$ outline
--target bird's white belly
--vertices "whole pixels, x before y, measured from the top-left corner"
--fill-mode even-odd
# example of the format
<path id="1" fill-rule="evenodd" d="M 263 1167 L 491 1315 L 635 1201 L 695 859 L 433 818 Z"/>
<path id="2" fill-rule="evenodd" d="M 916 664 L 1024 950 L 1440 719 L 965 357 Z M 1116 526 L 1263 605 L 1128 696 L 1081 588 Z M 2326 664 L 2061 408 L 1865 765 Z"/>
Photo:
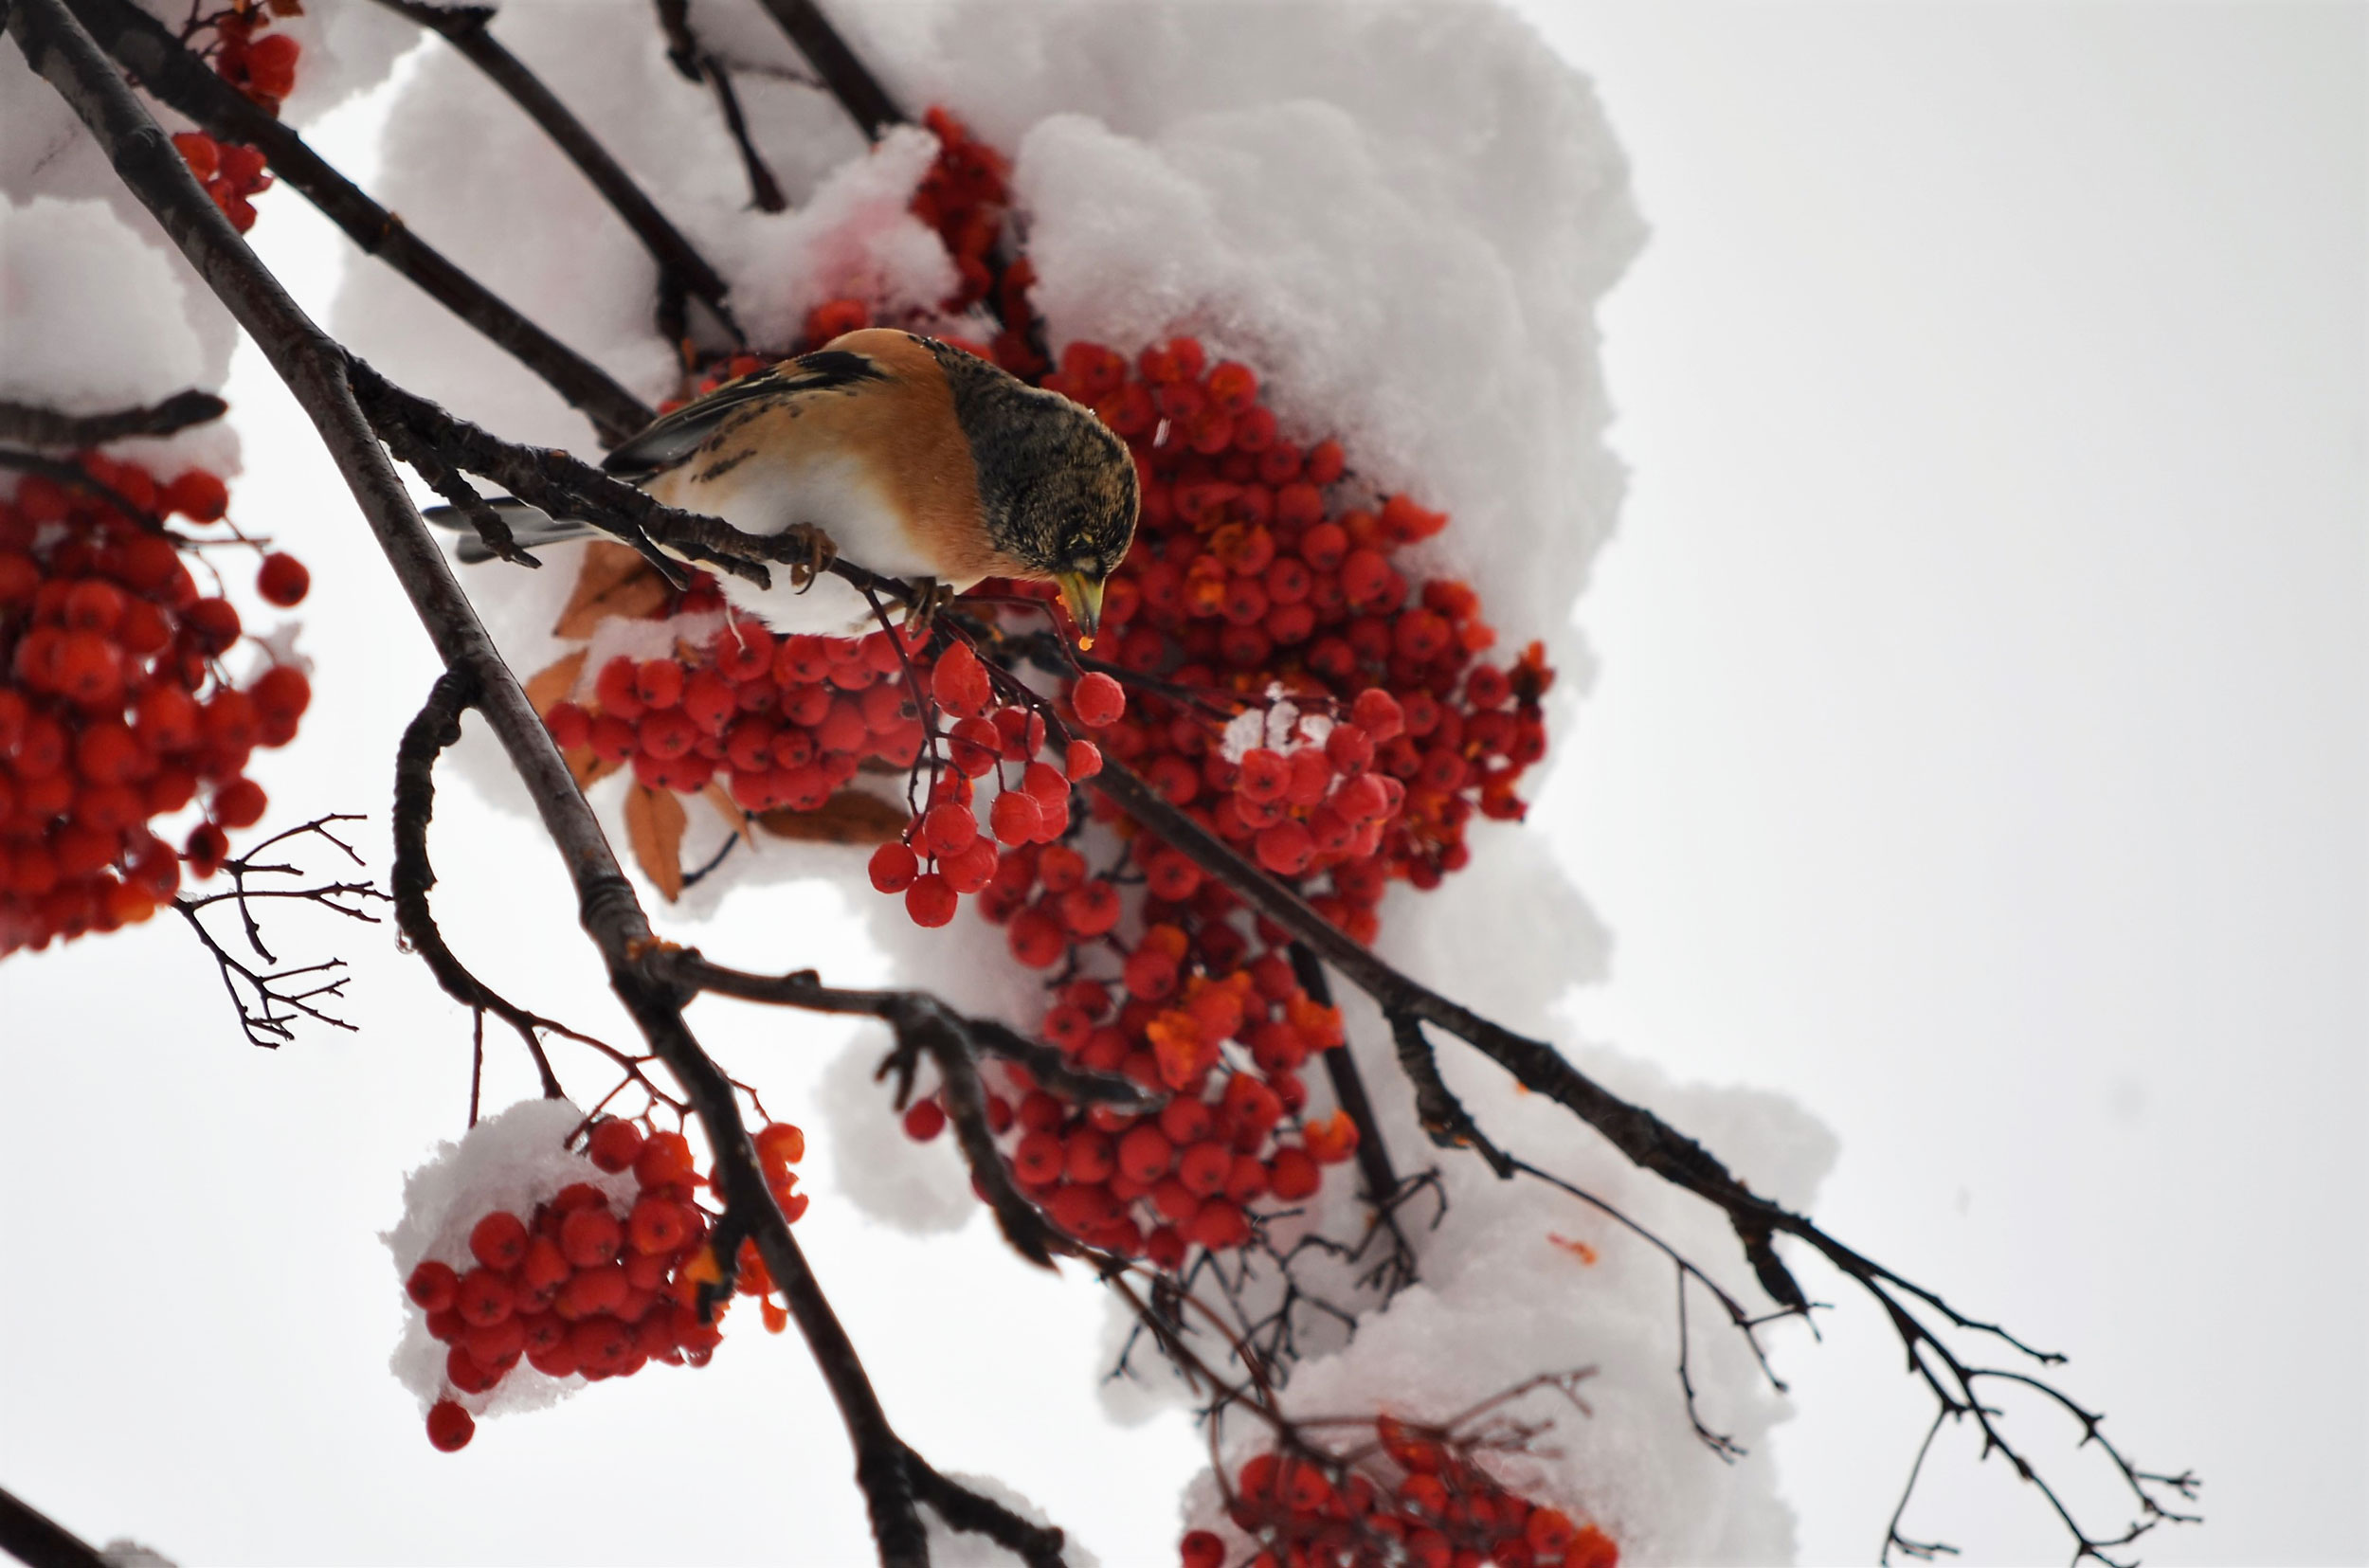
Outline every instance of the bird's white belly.
<path id="1" fill-rule="evenodd" d="M 750 533 L 773 535 L 804 522 L 828 534 L 842 560 L 880 574 L 914 580 L 932 573 L 881 487 L 857 459 L 821 453 L 794 466 L 761 456 L 704 485 L 678 484 L 673 503 L 714 515 Z M 804 594 L 791 591 L 787 565 L 771 565 L 772 586 L 763 590 L 741 579 L 718 573 L 727 601 L 761 618 L 776 632 L 847 636 L 877 629 L 877 622 L 862 595 L 841 578 L 822 576 Z"/>

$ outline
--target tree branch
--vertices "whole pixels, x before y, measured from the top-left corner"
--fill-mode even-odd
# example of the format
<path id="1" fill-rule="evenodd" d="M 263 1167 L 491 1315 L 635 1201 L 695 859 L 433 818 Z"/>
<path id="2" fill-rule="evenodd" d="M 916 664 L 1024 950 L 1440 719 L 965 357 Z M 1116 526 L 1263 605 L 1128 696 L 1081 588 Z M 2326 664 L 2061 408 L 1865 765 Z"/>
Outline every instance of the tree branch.
<path id="1" fill-rule="evenodd" d="M 76 450 L 99 446 L 122 439 L 141 436 L 163 437 L 220 417 L 228 406 L 220 396 L 190 388 L 151 406 L 80 416 L 14 402 L 0 401 L 0 442 L 15 442 L 33 446 Z"/>
<path id="2" fill-rule="evenodd" d="M 0 1489 L 0 1549 L 30 1568 L 107 1568 L 105 1558 L 98 1550 L 5 1489 Z"/>
<path id="3" fill-rule="evenodd" d="M 655 0 L 660 28 L 667 41 L 669 58 L 679 75 L 691 82 L 708 81 L 713 85 L 726 126 L 740 153 L 750 188 L 752 207 L 768 213 L 786 211 L 788 204 L 773 173 L 752 141 L 731 74 L 731 66 L 724 59 L 703 48 L 689 22 L 688 0 Z"/>
<path id="4" fill-rule="evenodd" d="M 90 130 L 114 168 L 264 352 L 320 434 L 448 671 L 474 684 L 475 699 L 527 788 L 577 888 L 580 922 L 605 960 L 613 988 L 656 1053 L 682 1087 L 708 1137 L 726 1228 L 754 1240 L 823 1375 L 850 1434 L 881 1561 L 895 1568 L 929 1560 L 906 1452 L 763 1177 L 730 1080 L 697 1044 L 680 1015 L 689 995 L 665 979 L 661 946 L 563 759 L 453 577 L 353 395 L 346 353 L 313 323 L 245 245 L 67 6 L 66 0 L 14 0 L 5 25 L 36 74 L 45 78 Z"/>
<path id="5" fill-rule="evenodd" d="M 727 302 L 729 284 L 634 182 L 627 172 L 548 86 L 490 33 L 493 7 L 430 5 L 412 0 L 378 0 L 379 4 L 441 35 L 491 80 L 542 128 L 629 227 L 661 271 L 661 291 L 670 283 L 706 303 L 736 345 L 747 341 Z"/>
<path id="6" fill-rule="evenodd" d="M 877 141 L 887 130 L 909 119 L 837 32 L 814 0 L 760 0 L 764 6 L 870 140 Z"/>
<path id="7" fill-rule="evenodd" d="M 399 272 L 541 377 L 591 421 L 606 442 L 613 445 L 648 424 L 654 412 L 595 365 L 530 321 L 431 246 L 318 156 L 297 134 L 232 87 L 153 18 L 127 0 L 72 0 L 75 11 L 99 45 L 149 92 L 220 139 L 250 145 L 262 153 L 273 171 L 310 200 L 360 247 Z"/>

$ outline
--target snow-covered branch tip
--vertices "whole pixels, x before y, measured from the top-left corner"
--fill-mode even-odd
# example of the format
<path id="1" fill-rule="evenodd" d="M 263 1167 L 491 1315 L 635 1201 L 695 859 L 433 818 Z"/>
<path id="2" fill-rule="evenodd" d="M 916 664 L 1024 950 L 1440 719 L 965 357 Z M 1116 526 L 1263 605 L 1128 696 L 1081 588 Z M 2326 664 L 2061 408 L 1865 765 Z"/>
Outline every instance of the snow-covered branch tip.
<path id="1" fill-rule="evenodd" d="M 685 337 L 681 300 L 686 295 L 706 306 L 734 346 L 747 342 L 728 302 L 729 284 L 550 87 L 493 36 L 488 27 L 496 12 L 491 6 L 451 6 L 410 0 L 378 0 L 379 4 L 443 38 L 535 121 L 618 215 L 659 266 L 659 323 L 661 335 L 672 343 Z"/>

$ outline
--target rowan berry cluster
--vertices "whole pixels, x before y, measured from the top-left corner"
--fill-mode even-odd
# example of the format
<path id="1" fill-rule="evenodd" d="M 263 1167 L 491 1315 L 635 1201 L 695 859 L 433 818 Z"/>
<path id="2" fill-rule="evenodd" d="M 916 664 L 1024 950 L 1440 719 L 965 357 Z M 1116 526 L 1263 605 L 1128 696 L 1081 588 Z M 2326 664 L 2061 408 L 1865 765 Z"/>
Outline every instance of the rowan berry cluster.
<path id="1" fill-rule="evenodd" d="M 223 78 L 259 106 L 277 116 L 281 101 L 293 91 L 301 45 L 285 33 L 268 31 L 276 14 L 289 8 L 285 0 L 271 6 L 261 0 L 235 0 L 222 10 L 202 16 L 193 12 L 182 32 L 183 43 L 196 49 Z M 240 233 L 249 231 L 257 216 L 250 199 L 271 185 L 263 154 L 250 146 L 220 141 L 204 132 L 177 133 L 172 139 L 195 176 Z"/>
<path id="2" fill-rule="evenodd" d="M 140 466 L 86 453 L 77 460 L 87 486 L 27 474 L 0 511 L 0 955 L 145 920 L 179 888 L 184 859 L 196 877 L 210 877 L 229 854 L 228 831 L 253 826 L 266 810 L 265 792 L 244 773 L 252 750 L 291 741 L 312 696 L 308 677 L 293 665 L 272 663 L 244 688 L 232 684 L 219 658 L 242 638 L 240 612 L 226 598 L 202 593 L 162 514 L 210 523 L 224 517 L 227 491 L 219 477 L 193 468 L 163 485 Z M 305 596 L 308 574 L 293 557 L 274 553 L 263 559 L 257 588 L 267 601 L 290 606 Z M 150 825 L 195 803 L 204 814 L 177 854 Z"/>
<path id="3" fill-rule="evenodd" d="M 908 769 L 920 756 L 927 735 L 904 674 L 913 640 L 904 634 L 876 633 L 861 639 L 777 638 L 755 621 L 733 619 L 700 649 L 683 648 L 676 658 L 610 659 L 598 670 L 587 701 L 561 701 L 544 713 L 547 725 L 562 750 L 587 749 L 604 765 L 629 766 L 643 785 L 696 795 L 713 781 L 724 783 L 734 804 L 750 813 L 817 809 L 871 760 Z M 714 586 L 701 582 L 680 603 L 680 609 L 697 614 Z"/>
<path id="4" fill-rule="evenodd" d="M 899 839 L 874 852 L 869 875 L 925 928 L 949 924 L 966 895 L 1005 930 L 1015 961 L 1057 976 L 1041 1033 L 1076 1062 L 1173 1096 L 1156 1117 L 1071 1105 L 1019 1072 L 986 1105 L 1018 1182 L 1065 1229 L 1094 1244 L 1176 1269 L 1194 1247 L 1224 1252 L 1253 1239 L 1262 1205 L 1302 1202 L 1357 1143 L 1346 1116 L 1305 1117 L 1307 1059 L 1341 1042 L 1340 1019 L 1297 984 L 1286 938 L 1188 856 L 1097 799 L 1094 812 L 1118 835 L 1107 865 L 1093 865 L 1072 792 L 1112 755 L 1131 764 L 1171 803 L 1293 885 L 1356 941 L 1372 941 L 1390 881 L 1428 888 L 1465 863 L 1471 817 L 1520 818 L 1519 777 L 1546 749 L 1539 700 L 1552 678 L 1538 644 L 1506 668 L 1476 660 L 1496 642 L 1470 586 L 1451 580 L 1409 581 L 1395 554 L 1446 527 L 1447 515 L 1359 483 L 1338 442 L 1288 440 L 1247 365 L 1210 361 L 1198 340 L 1179 336 L 1129 358 L 1094 343 L 1072 343 L 1049 375 L 1019 325 L 974 350 L 1093 408 L 1132 449 L 1145 497 L 1137 543 L 1105 591 L 1106 666 L 1084 669 L 1048 704 L 958 636 L 774 640 L 755 625 L 732 622 L 704 649 L 600 670 L 593 701 L 550 709 L 552 734 L 654 786 L 696 793 L 721 775 L 743 810 L 814 810 L 871 759 L 917 771 L 918 808 Z M 965 263 L 965 301 L 993 297 L 1010 324 L 1027 324 L 1027 261 L 995 257 L 1005 197 L 1002 158 L 935 110 L 942 153 L 913 205 Z M 1020 636 L 1066 618 L 1049 584 L 983 584 L 966 612 Z M 863 300 L 831 299 L 808 315 L 806 348 L 872 321 Z M 943 1108 L 927 1099 L 908 1110 L 907 1131 L 926 1139 L 944 1126 Z M 701 391 L 756 367 L 746 356 L 712 366 Z M 713 587 L 700 583 L 672 608 L 717 608 Z M 1053 751 L 1046 712 L 1074 730 Z"/>
<path id="5" fill-rule="evenodd" d="M 1617 1568 L 1619 1548 L 1603 1531 L 1555 1507 L 1537 1505 L 1505 1488 L 1451 1442 L 1416 1433 L 1384 1415 L 1375 1423 L 1379 1449 L 1363 1467 L 1264 1452 L 1241 1465 L 1227 1510 L 1233 1523 L 1257 1543 L 1242 1568 Z M 1224 1568 L 1226 1545 L 1216 1532 L 1196 1529 L 1181 1541 L 1182 1568 Z"/>
<path id="6" fill-rule="evenodd" d="M 633 1375 L 651 1361 L 704 1366 L 720 1342 L 725 1299 L 700 1313 L 698 1287 L 722 1278 L 709 1242 L 713 1218 L 696 1199 L 709 1180 L 696 1170 L 690 1144 L 679 1132 L 646 1132 L 632 1121 L 610 1118 L 591 1124 L 585 1152 L 600 1172 L 633 1174 L 638 1191 L 630 1204 L 615 1203 L 593 1182 L 570 1182 L 524 1216 L 497 1209 L 480 1217 L 469 1233 L 466 1260 L 425 1259 L 411 1272 L 405 1289 L 433 1338 L 447 1345 L 444 1379 L 455 1396 L 435 1401 L 425 1420 L 431 1443 L 448 1452 L 469 1443 L 476 1422 L 461 1398 L 490 1394 L 522 1361 L 547 1377 L 598 1380 Z M 753 1139 L 769 1187 L 793 1222 L 807 1207 L 789 1167 L 804 1156 L 804 1135 L 795 1126 L 766 1125 Z M 759 1297 L 768 1327 L 778 1333 L 787 1321 L 752 1243 L 744 1242 L 735 1265 L 734 1291 Z"/>

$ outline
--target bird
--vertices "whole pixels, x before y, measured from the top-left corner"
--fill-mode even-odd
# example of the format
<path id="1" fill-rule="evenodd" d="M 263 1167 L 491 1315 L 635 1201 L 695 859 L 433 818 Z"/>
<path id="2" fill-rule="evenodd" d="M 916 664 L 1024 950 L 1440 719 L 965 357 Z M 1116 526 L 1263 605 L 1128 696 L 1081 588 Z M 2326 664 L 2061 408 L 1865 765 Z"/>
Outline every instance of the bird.
<path id="1" fill-rule="evenodd" d="M 1056 392 L 1032 387 L 986 360 L 934 338 L 893 329 L 864 328 L 724 385 L 661 417 L 608 453 L 602 467 L 669 506 L 719 518 L 752 535 L 818 532 L 817 551 L 921 587 L 924 604 L 991 577 L 1055 582 L 1087 647 L 1098 629 L 1105 586 L 1130 546 L 1141 504 L 1136 471 L 1129 446 L 1089 409 Z M 851 584 L 827 574 L 793 586 L 794 573 L 776 569 L 769 587 L 719 573 L 725 599 L 782 634 L 858 635 L 877 623 L 871 605 Z M 524 548 L 606 536 L 588 524 L 507 498 L 492 503 Z M 458 507 L 432 507 L 428 519 L 463 533 L 458 552 L 465 563 L 493 557 Z"/>

